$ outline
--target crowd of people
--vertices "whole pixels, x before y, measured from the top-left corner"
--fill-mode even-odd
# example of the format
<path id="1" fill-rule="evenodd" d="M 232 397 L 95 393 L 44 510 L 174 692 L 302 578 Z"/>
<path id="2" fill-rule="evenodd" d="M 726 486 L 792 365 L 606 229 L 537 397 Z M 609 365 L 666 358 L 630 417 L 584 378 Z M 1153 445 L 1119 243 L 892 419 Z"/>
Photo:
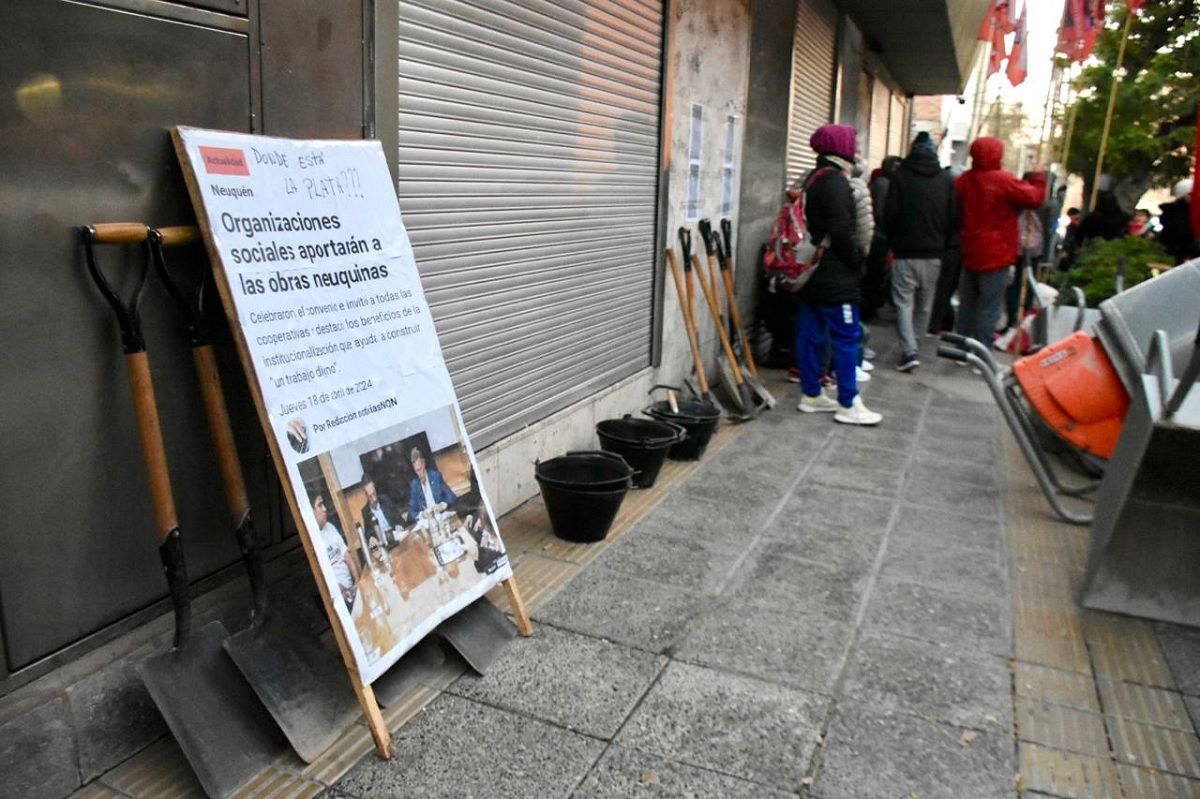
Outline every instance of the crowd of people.
<path id="1" fill-rule="evenodd" d="M 1072 207 L 1066 211 L 1067 225 L 1058 231 L 1066 187 L 1050 192 L 1045 169 L 1040 167 L 1019 177 L 1003 168 L 1004 143 L 995 137 L 981 136 L 970 144 L 971 165 L 965 170 L 940 165 L 933 139 L 926 131 L 915 136 L 907 157 L 887 156 L 868 182 L 862 181 L 855 127 L 830 123 L 816 129 L 809 142 L 817 156 L 814 168 L 788 193 L 791 199 L 803 195 L 803 210 L 811 239 L 824 247 L 818 267 L 795 294 L 794 374 L 802 392 L 797 409 L 805 413 L 831 413 L 837 423 L 876 426 L 883 416 L 865 407 L 857 385 L 871 377 L 863 321 L 874 319 L 884 305 L 892 305 L 901 350 L 894 368 L 909 373 L 920 367 L 920 338 L 950 330 L 990 345 L 998 335 L 1002 314 L 1013 333 L 1022 313 L 1019 273 L 1022 263 L 1071 266 L 1080 249 L 1091 239 L 1131 236 L 1155 239 L 1177 263 L 1200 256 L 1197 239 L 1189 228 L 1190 179 L 1173 187 L 1174 201 L 1161 206 L 1161 229 L 1155 230 L 1148 212 L 1124 214 L 1110 186 L 1100 185 L 1096 205 L 1087 215 Z"/>

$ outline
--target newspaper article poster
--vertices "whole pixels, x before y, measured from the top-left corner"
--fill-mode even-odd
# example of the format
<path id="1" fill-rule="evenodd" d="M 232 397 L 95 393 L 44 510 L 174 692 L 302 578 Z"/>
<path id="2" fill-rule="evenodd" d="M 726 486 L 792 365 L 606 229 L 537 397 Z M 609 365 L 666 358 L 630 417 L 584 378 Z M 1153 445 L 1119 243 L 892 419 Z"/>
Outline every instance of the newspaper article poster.
<path id="1" fill-rule="evenodd" d="M 369 684 L 438 624 L 511 575 L 511 567 L 478 473 L 478 467 L 432 322 L 382 147 L 375 141 L 296 140 L 181 127 L 174 130 L 177 148 L 230 317 L 243 345 L 243 362 L 261 397 L 260 413 L 277 445 L 280 473 L 296 494 L 301 534 L 307 537 L 364 682 Z"/>

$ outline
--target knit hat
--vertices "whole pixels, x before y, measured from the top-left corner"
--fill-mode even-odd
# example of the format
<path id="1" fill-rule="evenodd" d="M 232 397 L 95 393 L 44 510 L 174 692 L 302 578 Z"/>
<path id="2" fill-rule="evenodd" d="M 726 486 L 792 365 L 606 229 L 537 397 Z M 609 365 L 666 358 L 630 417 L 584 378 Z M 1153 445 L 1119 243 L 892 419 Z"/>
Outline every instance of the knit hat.
<path id="1" fill-rule="evenodd" d="M 853 162 L 856 152 L 856 132 L 854 126 L 835 124 L 826 124 L 819 127 L 812 135 L 810 139 L 810 146 L 817 154 L 838 156 Z"/>
<path id="2" fill-rule="evenodd" d="M 920 150 L 924 150 L 931 153 L 935 153 L 936 149 L 933 141 L 930 135 L 927 131 L 922 131 L 917 134 L 912 143 L 910 152 L 916 152 Z"/>

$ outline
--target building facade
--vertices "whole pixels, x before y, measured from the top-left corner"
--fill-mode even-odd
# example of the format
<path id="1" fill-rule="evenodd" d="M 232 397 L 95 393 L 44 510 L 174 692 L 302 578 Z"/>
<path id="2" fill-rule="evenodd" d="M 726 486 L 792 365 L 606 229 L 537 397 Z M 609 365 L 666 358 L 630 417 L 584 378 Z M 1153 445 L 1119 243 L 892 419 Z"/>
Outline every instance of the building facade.
<path id="1" fill-rule="evenodd" d="M 12 1 L 0 13 L 13 45 L 5 49 L 0 224 L 4 390 L 0 395 L 7 458 L 0 487 L 7 509 L 0 583 L 0 769 L 22 797 L 62 797 L 166 733 L 132 666 L 169 644 L 171 621 L 114 317 L 86 275 L 79 227 L 109 220 L 188 225 L 193 218 L 166 130 L 177 124 L 307 138 L 377 138 L 384 144 L 432 313 L 491 501 L 500 514 L 535 496 L 534 461 L 593 445 L 596 421 L 641 410 L 656 384 L 677 384 L 691 369 L 690 353 L 663 255 L 679 228 L 704 218 L 733 220 L 739 301 L 745 318 L 754 318 L 758 249 L 765 241 L 786 186 L 813 165 L 807 139 L 820 123 L 856 124 L 869 167 L 908 147 L 913 95 L 959 93 L 964 84 L 986 0 L 928 0 L 905 4 L 850 0 L 631 0 L 521 1 L 205 0 L 184 3 L 161 0 Z M 198 614 L 236 623 L 245 613 L 244 579 L 184 335 L 163 288 L 151 280 L 143 302 L 144 325 Z M 214 299 L 207 309 L 259 530 L 268 539 L 269 577 L 280 582 L 307 569 L 223 317 Z M 139 267 L 136 257 L 106 255 L 105 267 L 126 275 Z M 716 330 L 701 327 L 702 351 L 716 358 Z"/>

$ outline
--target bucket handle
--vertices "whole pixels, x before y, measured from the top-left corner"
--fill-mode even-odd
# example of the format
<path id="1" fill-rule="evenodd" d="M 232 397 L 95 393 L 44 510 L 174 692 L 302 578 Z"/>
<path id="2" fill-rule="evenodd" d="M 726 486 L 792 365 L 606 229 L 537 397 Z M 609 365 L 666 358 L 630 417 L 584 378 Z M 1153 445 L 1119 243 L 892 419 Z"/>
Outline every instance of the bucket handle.
<path id="1" fill-rule="evenodd" d="M 669 443 L 673 444 L 683 441 L 687 436 L 687 430 L 681 425 L 661 419 L 653 420 L 673 430 L 675 436 Z M 632 414 L 626 413 L 622 418 L 626 420 L 635 419 Z M 650 440 L 649 437 L 643 437 L 643 443 Z M 643 414 L 649 416 L 646 410 L 643 410 Z"/>

